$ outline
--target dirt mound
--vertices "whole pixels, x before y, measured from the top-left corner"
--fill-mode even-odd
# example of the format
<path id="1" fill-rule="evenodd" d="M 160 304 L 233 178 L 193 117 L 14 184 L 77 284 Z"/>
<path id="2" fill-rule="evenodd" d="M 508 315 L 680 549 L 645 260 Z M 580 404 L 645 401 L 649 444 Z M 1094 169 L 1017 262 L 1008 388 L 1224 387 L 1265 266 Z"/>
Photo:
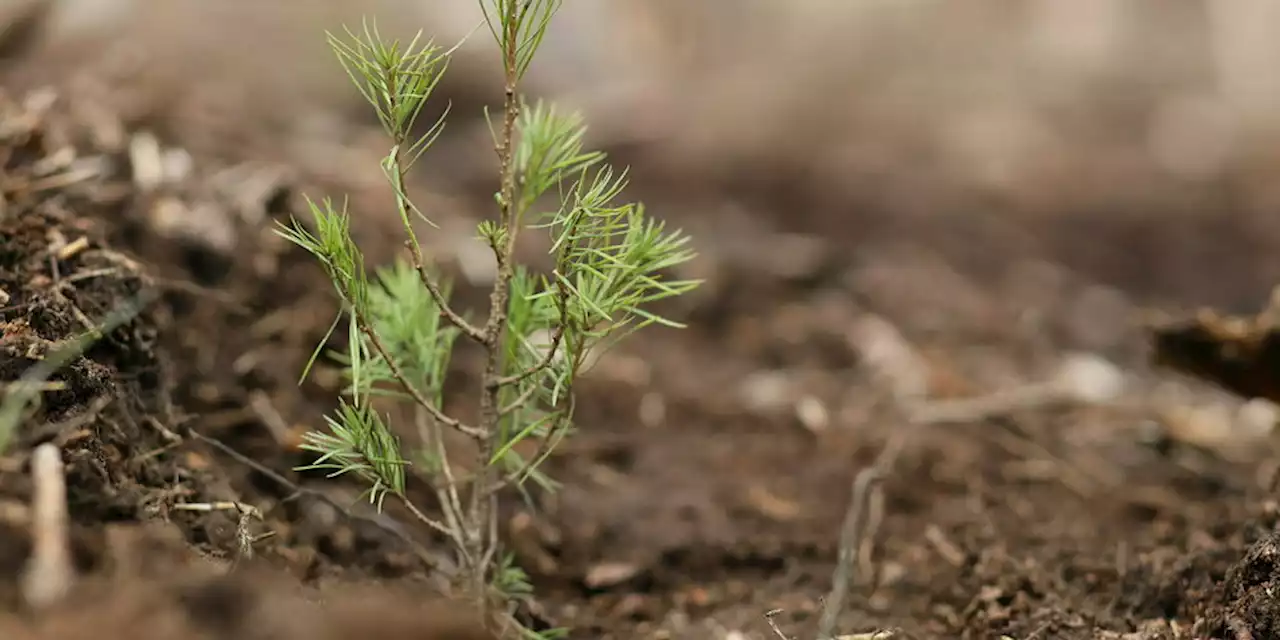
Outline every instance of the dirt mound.
<path id="1" fill-rule="evenodd" d="M 1273 592 L 1280 584 L 1280 568 L 1277 564 L 1280 549 L 1277 545 L 1280 536 L 1272 532 L 1251 546 L 1243 559 L 1229 571 L 1226 577 L 1223 590 L 1224 603 L 1211 612 L 1204 627 L 1206 633 L 1213 637 L 1256 638 L 1274 637 L 1280 633 L 1280 613 L 1277 609 Z"/>
<path id="2" fill-rule="evenodd" d="M 65 463 L 70 546 L 76 569 L 87 581 L 67 602 L 26 622 L 0 613 L 11 638 L 119 637 L 176 637 L 345 638 L 371 632 L 398 638 L 480 638 L 484 631 L 448 606 L 421 607 L 425 586 L 411 600 L 384 592 L 325 594 L 324 615 L 283 615 L 261 603 L 277 597 L 287 607 L 302 578 L 319 585 L 330 567 L 352 566 L 367 578 L 424 572 L 425 547 L 391 521 L 371 515 L 344 517 L 349 500 L 304 488 L 214 439 L 223 436 L 285 473 L 298 460 L 292 428 L 276 406 L 297 417 L 306 392 L 295 385 L 299 362 L 273 355 L 278 348 L 295 355 L 302 342 L 323 336 L 324 314 L 291 318 L 280 311 L 307 314 L 306 299 L 323 300 L 322 274 L 301 268 L 268 280 L 264 272 L 290 266 L 278 243 L 244 241 L 235 256 L 227 255 L 227 235 L 263 225 L 288 199 L 272 182 L 245 200 L 253 181 L 236 180 L 237 210 L 214 176 L 168 174 L 174 155 L 161 155 L 148 136 L 121 137 L 111 121 L 77 121 L 54 93 L 37 93 L 19 101 L 0 95 L 0 372 L 12 397 L 18 384 L 37 384 L 40 402 L 23 416 L 0 460 L 0 500 L 5 506 L 0 525 L 1 568 L 0 606 L 11 613 L 22 610 L 21 580 L 33 551 L 32 483 L 26 471 L 33 447 L 55 443 Z M 22 379 L 101 327 L 102 335 L 45 380 Z M 227 568 L 258 557 L 271 580 L 225 577 Z M 257 553 L 256 544 L 270 535 L 282 541 Z"/>

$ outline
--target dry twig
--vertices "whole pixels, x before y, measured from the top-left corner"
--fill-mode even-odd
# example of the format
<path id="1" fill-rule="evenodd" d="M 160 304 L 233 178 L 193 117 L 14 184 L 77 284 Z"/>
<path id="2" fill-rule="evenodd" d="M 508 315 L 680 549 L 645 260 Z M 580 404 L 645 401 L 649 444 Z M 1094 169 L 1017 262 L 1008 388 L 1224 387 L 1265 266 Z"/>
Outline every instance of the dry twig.
<path id="1" fill-rule="evenodd" d="M 868 532 L 863 524 L 864 514 L 872 492 L 884 478 L 882 470 L 877 467 L 870 467 L 859 472 L 854 481 L 852 495 L 841 532 L 837 563 L 833 575 L 832 589 L 824 604 L 819 624 L 818 639 L 822 640 L 832 638 L 838 616 L 843 608 L 852 576 L 856 573 L 856 556 Z"/>
<path id="2" fill-rule="evenodd" d="M 254 554 L 253 547 L 257 542 L 274 536 L 276 532 L 269 532 L 259 535 L 253 535 L 250 531 L 250 523 L 254 520 L 263 521 L 262 511 L 252 505 L 234 501 L 223 501 L 210 503 L 183 503 L 177 504 L 172 508 L 180 510 L 209 512 L 216 511 L 235 511 L 238 515 L 236 534 L 238 550 L 237 560 L 252 558 Z"/>
<path id="3" fill-rule="evenodd" d="M 32 554 L 23 577 L 22 588 L 24 597 L 28 605 L 34 608 L 44 608 L 56 603 L 70 590 L 75 578 L 70 552 L 66 498 L 66 484 L 61 453 L 56 445 L 47 442 L 34 450 L 31 461 L 34 488 L 31 537 L 32 541 Z"/>
<path id="4" fill-rule="evenodd" d="M 780 640 L 791 640 L 791 638 L 784 633 L 775 621 L 776 616 L 783 612 L 781 609 L 773 609 L 765 612 L 764 616 L 771 629 Z"/>
<path id="5" fill-rule="evenodd" d="M 971 423 L 1021 410 L 1064 404 L 1091 404 L 1109 401 L 1120 394 L 1126 383 L 1124 374 L 1109 362 L 1093 356 L 1076 355 L 1066 359 L 1054 376 L 1046 380 L 999 391 L 981 397 L 951 400 L 918 401 L 907 407 L 910 422 L 918 424 Z"/>
<path id="6" fill-rule="evenodd" d="M 817 636 L 818 640 L 833 638 L 837 619 L 844 606 L 852 577 L 860 572 L 859 552 L 866 541 L 874 539 L 883 515 L 872 512 L 871 505 L 883 500 L 880 490 L 881 483 L 891 472 L 910 435 L 919 428 L 916 424 L 909 431 L 896 433 L 890 440 L 873 465 L 859 472 L 854 480 L 849 506 L 842 526 L 836 567 L 833 572 L 832 588 L 824 603 Z"/>

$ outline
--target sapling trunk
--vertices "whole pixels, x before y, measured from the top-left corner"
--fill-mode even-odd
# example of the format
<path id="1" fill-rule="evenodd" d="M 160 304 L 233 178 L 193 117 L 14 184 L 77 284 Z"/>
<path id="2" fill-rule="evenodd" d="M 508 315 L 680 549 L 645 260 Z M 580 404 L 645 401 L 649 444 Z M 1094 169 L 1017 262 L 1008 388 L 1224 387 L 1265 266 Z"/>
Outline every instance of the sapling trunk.
<path id="1" fill-rule="evenodd" d="M 501 380 L 504 374 L 505 343 L 511 279 L 513 274 L 512 258 L 518 233 L 517 219 L 515 149 L 520 106 L 518 87 L 519 20 L 509 19 L 502 26 L 501 46 L 505 71 L 503 118 L 502 131 L 497 150 L 500 162 L 500 233 L 489 236 L 497 267 L 490 299 L 489 314 L 483 337 L 486 361 L 481 383 L 480 424 L 484 434 L 479 443 L 475 476 L 470 496 L 468 531 L 469 555 L 477 562 L 470 569 L 470 587 L 473 595 L 483 606 L 488 592 L 488 569 L 498 551 L 496 497 L 491 489 L 499 480 L 493 461 L 499 442 Z M 504 13 L 517 16 L 519 0 L 499 0 L 505 3 Z"/>

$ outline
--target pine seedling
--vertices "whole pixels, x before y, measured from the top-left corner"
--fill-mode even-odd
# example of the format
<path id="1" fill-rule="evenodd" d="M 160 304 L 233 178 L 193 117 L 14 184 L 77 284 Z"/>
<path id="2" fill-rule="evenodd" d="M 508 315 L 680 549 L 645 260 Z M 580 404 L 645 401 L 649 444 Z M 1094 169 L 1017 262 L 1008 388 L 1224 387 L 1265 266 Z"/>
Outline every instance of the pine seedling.
<path id="1" fill-rule="evenodd" d="M 338 355 L 348 383 L 340 405 L 323 430 L 306 435 L 304 447 L 319 457 L 308 467 L 363 479 L 369 499 L 380 508 L 388 498 L 401 503 L 421 522 L 451 541 L 461 573 L 458 585 L 482 608 L 511 623 L 511 603 L 530 594 L 527 576 L 500 547 L 497 501 L 503 490 L 556 489 L 540 467 L 573 428 L 575 382 L 601 352 L 632 332 L 651 324 L 682 326 L 650 310 L 653 303 L 691 291 L 700 282 L 667 278 L 667 272 L 694 257 L 689 237 L 649 217 L 641 204 L 620 202 L 628 174 L 609 165 L 604 153 L 584 148 L 584 119 L 542 101 L 528 102 L 519 85 L 562 0 L 480 0 L 486 23 L 501 53 L 505 79 L 502 111 L 496 118 L 486 111 L 500 168 L 494 216 L 478 224 L 478 237 L 491 248 L 497 268 L 483 322 L 453 307 L 450 285 L 425 258 L 414 227 L 418 220 L 434 226 L 408 195 L 407 173 L 443 131 L 445 115 L 417 135 L 416 120 L 447 68 L 452 51 L 418 37 L 407 43 L 385 39 L 367 22 L 360 33 L 329 34 L 329 42 L 352 81 L 374 109 L 391 145 L 382 163 L 404 231 L 407 257 L 368 275 L 360 249 L 352 239 L 347 206 L 308 200 L 311 220 L 281 224 L 278 233 L 312 253 L 327 272 L 343 305 L 329 332 L 348 319 L 347 350 Z M 445 411 L 445 379 L 458 340 L 477 344 L 486 355 L 477 391 L 477 421 L 465 422 Z M 550 234 L 552 268 L 540 274 L 514 262 L 518 239 L 525 230 Z M 424 447 L 407 455 L 397 434 L 404 429 L 373 409 L 373 397 L 403 401 L 413 408 L 413 425 Z M 445 434 L 451 430 L 474 442 L 476 458 L 465 475 L 450 464 Z M 438 517 L 412 502 L 405 488 L 409 476 L 424 478 L 434 491 Z M 505 599 L 502 607 L 492 610 L 494 593 Z"/>

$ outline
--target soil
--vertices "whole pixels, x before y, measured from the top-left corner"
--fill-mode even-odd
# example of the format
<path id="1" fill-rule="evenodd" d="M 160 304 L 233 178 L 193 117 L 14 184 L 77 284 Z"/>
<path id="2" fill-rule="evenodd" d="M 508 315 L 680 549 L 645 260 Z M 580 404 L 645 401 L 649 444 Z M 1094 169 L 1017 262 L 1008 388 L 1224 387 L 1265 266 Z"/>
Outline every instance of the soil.
<path id="1" fill-rule="evenodd" d="M 534 580 L 537 596 L 526 617 L 586 639 L 771 637 L 770 621 L 792 637 L 811 637 L 836 568 L 845 513 L 855 497 L 867 503 L 851 592 L 837 629 L 882 638 L 1266 638 L 1278 635 L 1277 451 L 1271 439 L 1213 427 L 1214 407 L 1245 413 L 1239 400 L 1148 366 L 1147 335 L 1132 319 L 1140 308 L 1265 299 L 1274 260 L 1256 239 L 1267 218 L 1226 211 L 1217 250 L 1258 268 L 1236 279 L 1198 253 L 1178 259 L 1204 221 L 1194 217 L 1074 215 L 995 224 L 983 217 L 913 226 L 885 202 L 838 203 L 779 189 L 737 198 L 667 182 L 638 155 L 636 191 L 657 211 L 699 237 L 704 289 L 669 309 L 688 329 L 647 331 L 604 358 L 581 388 L 580 431 L 549 464 L 562 489 L 530 506 L 513 498 L 505 528 L 511 550 Z M 273 223 L 304 213 L 299 195 L 317 190 L 348 193 L 363 211 L 385 202 L 366 181 L 198 151 L 186 159 L 157 149 L 138 121 L 118 119 L 91 101 L 14 92 L 0 101 L 0 377 L 9 382 L 123 305 L 142 309 L 60 370 L 0 458 L 0 636 L 22 638 L 354 638 L 357 632 L 392 638 L 485 638 L 457 604 L 438 601 L 439 573 L 430 568 L 442 544 L 392 509 L 381 515 L 360 502 L 358 487 L 293 470 L 306 461 L 297 440 L 333 406 L 338 378 L 329 366 L 299 384 L 299 374 L 337 311 L 331 288 L 311 257 L 272 234 Z M 82 577 L 67 600 L 46 611 L 23 605 L 21 581 L 31 549 L 30 450 L 56 442 L 66 463 L 74 560 Z M 976 397 L 1050 376 L 1080 350 L 1107 357 L 1129 384 L 1102 402 L 1045 402 L 931 424 L 912 419 L 901 398 L 920 392 L 939 402 Z M 1191 279 L 1145 273 L 1102 245 L 1136 238 Z M 371 259 L 389 256 L 396 242 L 385 221 L 361 217 L 356 227 Z M 854 478 L 874 464 L 883 476 L 876 490 L 856 492 Z M 475 375 L 465 358 L 455 371 L 459 389 Z M 1048 235 L 1054 239 L 1014 251 L 1015 239 Z"/>

